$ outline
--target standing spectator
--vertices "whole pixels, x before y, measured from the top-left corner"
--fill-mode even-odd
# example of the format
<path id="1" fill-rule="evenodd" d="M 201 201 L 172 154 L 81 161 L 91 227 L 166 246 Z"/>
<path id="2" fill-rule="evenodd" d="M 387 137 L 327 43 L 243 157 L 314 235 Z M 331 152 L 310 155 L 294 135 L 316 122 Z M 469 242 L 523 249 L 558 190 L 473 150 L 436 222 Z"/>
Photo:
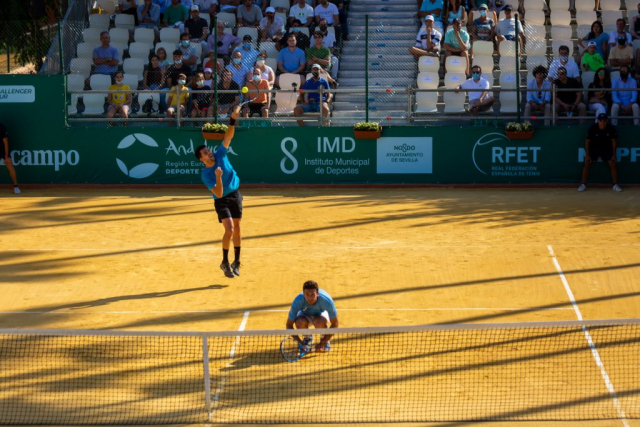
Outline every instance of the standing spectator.
<path id="1" fill-rule="evenodd" d="M 527 95 L 524 115 L 527 119 L 536 113 L 540 112 L 544 114 L 544 126 L 550 126 L 551 107 L 551 94 L 552 86 L 550 82 L 546 79 L 547 71 L 545 67 L 539 64 L 533 71 L 534 78 L 530 80 L 527 85 Z"/>
<path id="2" fill-rule="evenodd" d="M 265 17 L 260 19 L 259 26 L 260 37 L 262 41 L 272 41 L 277 42 L 282 37 L 282 33 L 284 28 L 284 23 L 283 19 L 278 16 L 275 16 L 275 9 L 272 7 L 267 7 L 265 11 Z"/>
<path id="3" fill-rule="evenodd" d="M 232 55 L 232 62 L 225 68 L 232 73 L 232 78 L 234 82 L 236 82 L 239 87 L 243 87 L 246 81 L 248 75 L 250 71 L 243 63 L 242 50 L 235 50 Z"/>
<path id="4" fill-rule="evenodd" d="M 608 107 L 612 105 L 611 98 L 611 92 L 606 90 L 595 90 L 598 89 L 611 89 L 612 87 L 609 74 L 606 68 L 602 67 L 596 71 L 593 81 L 588 87 L 590 89 L 588 92 L 589 110 L 596 113 L 596 123 L 597 121 L 597 117 L 607 112 Z"/>
<path id="5" fill-rule="evenodd" d="M 559 54 L 558 59 L 554 59 L 550 65 L 548 78 L 552 82 L 557 79 L 557 72 L 560 67 L 564 67 L 567 72 L 567 76 L 570 78 L 573 78 L 580 81 L 580 70 L 578 66 L 574 60 L 569 55 L 570 50 L 568 46 L 564 45 L 559 47 Z"/>
<path id="6" fill-rule="evenodd" d="M 217 26 L 217 52 L 218 58 L 224 59 L 225 63 L 229 62 L 230 56 L 237 45 L 241 43 L 241 39 L 230 33 L 228 34 L 224 32 L 225 28 L 225 23 L 221 21 L 218 21 Z M 207 44 L 207 48 L 209 52 L 213 52 L 216 45 L 216 38 L 214 34 L 212 34 L 208 37 Z"/>
<path id="7" fill-rule="evenodd" d="M 576 79 L 568 77 L 566 68 L 560 66 L 557 71 L 557 78 L 554 83 L 558 89 L 576 89 L 573 91 L 558 91 L 556 98 L 556 107 L 559 113 L 565 112 L 568 117 L 572 117 L 575 111 L 581 117 L 586 114 L 586 107 L 582 101 L 582 87 Z M 581 118 L 581 124 L 583 121 Z"/>
<path id="8" fill-rule="evenodd" d="M 462 0 L 449 0 L 447 9 L 446 20 L 446 24 L 447 26 L 451 25 L 454 19 L 456 19 L 462 23 L 467 22 L 467 15 L 465 10 L 462 4 Z"/>
<path id="9" fill-rule="evenodd" d="M 419 17 L 424 17 L 431 14 L 434 18 L 434 25 L 439 31 L 443 32 L 442 18 L 444 15 L 444 5 L 443 0 L 424 0 L 420 9 L 419 13 Z"/>
<path id="10" fill-rule="evenodd" d="M 240 4 L 240 0 L 219 0 L 220 10 L 221 12 L 225 12 L 236 13 L 237 10 Z"/>
<path id="11" fill-rule="evenodd" d="M 631 34 L 624 31 L 626 25 L 624 19 L 621 18 L 616 20 L 616 30 L 609 32 L 609 46 L 612 48 L 619 44 L 619 37 L 626 37 L 626 44 L 631 45 L 633 44 Z"/>
<path id="12" fill-rule="evenodd" d="M 440 53 L 440 44 L 442 37 L 441 33 L 433 28 L 434 18 L 431 14 L 425 17 L 425 26 L 421 27 L 416 37 L 415 45 L 409 48 L 409 52 L 417 59 L 422 56 L 430 56 L 439 57 Z"/>
<path id="13" fill-rule="evenodd" d="M 12 159 L 10 155 L 8 139 L 8 133 L 6 128 L 4 124 L 0 122 L 0 139 L 2 140 L 2 144 L 0 144 L 0 158 L 4 160 L 4 163 L 8 170 L 14 186 L 14 194 L 20 194 L 21 192 L 18 185 L 16 172 L 14 167 L 12 163 Z"/>
<path id="14" fill-rule="evenodd" d="M 329 90 L 329 83 L 324 79 L 320 77 L 320 72 L 322 68 L 319 64 L 314 64 L 312 67 L 312 78 L 305 81 L 302 87 L 303 91 L 303 103 L 297 106 L 294 110 L 294 116 L 300 117 L 306 112 L 319 112 L 322 107 L 322 116 L 326 119 L 329 115 L 329 103 L 332 96 Z M 320 93 L 318 91 L 320 87 L 324 88 L 322 96 L 322 103 L 320 103 Z M 304 126 L 303 120 L 298 120 L 299 126 Z"/>
<path id="15" fill-rule="evenodd" d="M 113 78 L 117 70 L 120 56 L 119 51 L 114 47 L 110 45 L 110 37 L 108 31 L 103 31 L 100 35 L 101 45 L 93 50 L 93 63 L 95 67 L 92 73 L 97 74 L 109 75 Z M 87 79 L 87 85 L 89 80 Z"/>
<path id="16" fill-rule="evenodd" d="M 584 49 L 586 49 L 585 42 L 588 42 L 592 41 L 596 43 L 596 52 L 600 54 L 603 59 L 607 57 L 609 35 L 604 32 L 602 24 L 598 21 L 594 21 L 591 26 L 591 30 L 583 39 L 579 40 L 579 45 Z"/>
<path id="17" fill-rule="evenodd" d="M 180 42 L 177 47 L 182 53 L 182 60 L 185 65 L 189 66 L 192 72 L 195 72 L 197 68 L 199 59 L 200 59 L 196 50 L 191 44 L 191 38 L 189 33 L 186 32 L 181 34 L 180 38 Z"/>
<path id="18" fill-rule="evenodd" d="M 314 20 L 314 11 L 313 7 L 307 4 L 306 0 L 299 0 L 298 4 L 295 4 L 290 8 L 288 22 L 289 20 L 289 25 L 293 25 L 293 23 L 296 19 L 301 21 L 301 26 L 310 27 Z"/>
<path id="19" fill-rule="evenodd" d="M 136 0 L 119 0 L 118 4 L 119 12 L 122 14 L 132 15 L 134 18 L 135 24 L 137 27 L 139 23 L 138 21 Z"/>
<path id="20" fill-rule="evenodd" d="M 150 60 L 149 64 L 145 66 L 143 77 L 142 85 L 144 89 L 148 90 L 152 90 L 161 89 L 164 81 L 165 81 L 165 72 L 163 68 L 159 64 L 159 59 L 157 55 L 153 55 Z"/>
<path id="21" fill-rule="evenodd" d="M 108 109 L 106 115 L 107 118 L 111 118 L 116 114 L 120 114 L 121 118 L 128 119 L 132 101 L 132 93 L 122 92 L 123 91 L 129 91 L 132 89 L 127 85 L 123 84 L 124 75 L 121 71 L 117 71 L 115 75 L 115 84 L 111 85 L 108 90 L 110 91 L 107 98 Z M 112 122 L 111 126 L 115 126 Z"/>
<path id="22" fill-rule="evenodd" d="M 490 41 L 495 43 L 495 23 L 493 19 L 488 16 L 488 8 L 485 4 L 481 4 L 479 8 L 479 18 L 473 20 L 472 25 L 472 31 L 471 35 L 473 40 Z"/>
<path id="23" fill-rule="evenodd" d="M 187 8 L 181 4 L 180 5 L 180 0 L 171 0 L 171 5 L 166 7 L 164 14 L 164 27 L 172 27 L 179 28 L 180 33 L 184 33 L 184 22 L 189 18 L 189 12 Z"/>
<path id="24" fill-rule="evenodd" d="M 280 51 L 277 62 L 279 73 L 291 73 L 300 75 L 300 87 L 304 82 L 306 60 L 304 52 L 296 46 L 296 37 L 293 35 L 289 35 L 287 41 L 288 47 Z M 279 86 L 279 79 L 276 77 L 276 86 Z"/>
<path id="25" fill-rule="evenodd" d="M 477 116 L 479 112 L 483 112 L 490 109 L 494 102 L 493 96 L 489 95 L 490 83 L 482 77 L 482 71 L 480 66 L 474 65 L 472 68 L 472 77 L 467 80 L 456 88 L 456 92 L 462 89 L 468 91 L 469 105 L 469 111 L 472 116 Z"/>
<path id="26" fill-rule="evenodd" d="M 613 184 L 613 190 L 620 193 L 622 190 L 618 183 L 617 158 L 616 160 L 617 140 L 618 134 L 614 126 L 608 123 L 608 118 L 606 114 L 602 113 L 597 116 L 597 123 L 592 125 L 589 129 L 585 144 L 585 163 L 582 174 L 582 181 L 577 191 L 582 192 L 586 190 L 586 184 L 589 176 L 591 165 L 600 158 L 608 163 L 610 167 Z"/>
<path id="27" fill-rule="evenodd" d="M 262 79 L 266 80 L 269 84 L 269 88 L 272 89 L 275 83 L 275 72 L 271 67 L 266 64 L 267 53 L 264 51 L 262 51 L 256 60 L 255 67 L 256 69 L 260 70 Z"/>
<path id="28" fill-rule="evenodd" d="M 302 32 L 302 24 L 300 20 L 294 19 L 288 32 L 276 43 L 276 49 L 279 51 L 286 47 L 287 47 L 287 40 L 289 35 L 291 34 L 296 35 L 297 45 L 300 49 L 305 50 L 309 48 L 311 43 L 309 36 Z"/>
<path id="29" fill-rule="evenodd" d="M 152 0 L 144 0 L 143 4 L 137 7 L 137 18 L 139 23 L 138 26 L 142 28 L 150 28 L 157 29 L 160 24 L 160 17 L 161 11 L 160 7 L 152 2 Z"/>
<path id="30" fill-rule="evenodd" d="M 583 71 L 596 71 L 601 68 L 605 66 L 604 60 L 600 54 L 596 52 L 596 42 L 590 41 L 588 44 L 587 51 L 583 54 L 581 62 L 582 67 Z"/>
<path id="31" fill-rule="evenodd" d="M 620 75 L 612 83 L 612 98 L 613 104 L 611 109 L 612 123 L 615 126 L 617 122 L 618 115 L 633 115 L 634 123 L 636 126 L 640 124 L 640 108 L 637 103 L 637 81 L 629 76 L 630 70 L 629 66 L 625 65 L 620 68 Z M 617 89 L 633 89 L 631 90 L 615 90 Z"/>
<path id="32" fill-rule="evenodd" d="M 247 34 L 243 37 L 243 42 L 242 47 L 238 47 L 234 49 L 234 53 L 238 51 L 242 53 L 242 62 L 244 66 L 247 70 L 251 70 L 259 53 L 256 49 L 253 48 L 251 35 Z"/>
<path id="33" fill-rule="evenodd" d="M 255 97 L 252 101 L 245 105 L 241 112 L 245 118 L 257 113 L 264 118 L 268 118 L 271 99 L 270 87 L 268 82 L 262 78 L 260 69 L 254 68 L 252 72 L 252 79 L 247 81 L 246 86 L 249 90 L 246 96 L 251 99 Z"/>
<path id="34" fill-rule="evenodd" d="M 189 97 L 189 88 L 186 86 L 187 78 L 186 74 L 179 74 L 176 86 L 171 87 L 168 97 L 168 101 L 169 107 L 166 112 L 168 118 L 173 118 L 179 109 L 181 117 L 186 117 L 186 112 L 187 104 Z"/>
<path id="35" fill-rule="evenodd" d="M 640 39 L 640 2 L 637 6 L 638 14 L 637 14 L 630 19 L 629 24 L 629 28 L 632 36 L 632 40 L 636 40 Z"/>
<path id="36" fill-rule="evenodd" d="M 253 0 L 244 0 L 243 5 L 239 6 L 237 12 L 237 25 L 240 27 L 257 27 L 260 25 L 260 21 L 263 19 L 262 10 L 257 6 L 253 4 Z"/>
<path id="37" fill-rule="evenodd" d="M 610 68 L 612 71 L 618 69 L 623 66 L 627 66 L 630 67 L 633 61 L 633 48 L 627 44 L 627 39 L 624 35 L 617 38 L 618 45 L 610 50 L 609 61 Z"/>
<path id="38" fill-rule="evenodd" d="M 513 7 L 509 3 L 504 7 L 505 19 L 499 21 L 496 26 L 496 33 L 498 41 L 498 52 L 500 52 L 500 44 L 504 41 L 516 41 L 516 24 L 517 26 L 519 47 L 521 52 L 526 39 L 520 21 L 516 21 L 512 16 Z"/>
<path id="39" fill-rule="evenodd" d="M 208 33 L 209 24 L 205 19 L 200 17 L 199 6 L 193 5 L 191 8 L 191 16 L 184 24 L 185 30 L 190 36 L 190 41 L 193 43 L 200 43 L 202 47 L 202 52 L 207 52 L 207 45 L 206 41 Z"/>
<path id="40" fill-rule="evenodd" d="M 233 79 L 232 72 L 227 68 L 222 73 L 222 78 L 218 83 L 218 91 L 234 91 L 231 93 L 219 93 L 217 102 L 218 114 L 219 115 L 224 118 L 228 114 L 239 104 L 239 98 L 238 94 L 240 90 L 238 84 Z"/>
<path id="41" fill-rule="evenodd" d="M 463 57 L 466 61 L 465 75 L 469 74 L 470 57 L 469 52 L 471 45 L 469 42 L 470 38 L 466 30 L 462 29 L 460 21 L 454 19 L 450 28 L 445 35 L 444 41 L 445 57 L 448 57 L 452 55 Z"/>
<path id="42" fill-rule="evenodd" d="M 209 108 L 211 104 L 211 97 L 210 93 L 197 92 L 192 94 L 191 107 L 191 111 L 190 116 L 193 118 L 210 117 Z M 205 84 L 205 76 L 201 73 L 197 73 L 194 78 L 191 89 L 195 91 L 204 91 L 202 90 L 210 91 L 211 87 Z"/>

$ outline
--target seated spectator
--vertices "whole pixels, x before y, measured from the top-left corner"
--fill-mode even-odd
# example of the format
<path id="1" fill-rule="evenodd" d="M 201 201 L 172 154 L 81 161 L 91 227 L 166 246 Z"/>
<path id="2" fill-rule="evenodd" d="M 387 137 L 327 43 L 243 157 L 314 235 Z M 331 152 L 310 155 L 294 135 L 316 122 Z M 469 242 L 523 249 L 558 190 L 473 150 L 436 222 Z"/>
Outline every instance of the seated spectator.
<path id="1" fill-rule="evenodd" d="M 586 113 L 586 107 L 582 101 L 582 87 L 577 79 L 568 77 L 566 67 L 559 67 L 557 70 L 557 78 L 554 82 L 558 90 L 559 89 L 577 89 L 574 91 L 558 91 L 556 97 L 556 108 L 559 113 L 566 113 L 568 117 L 572 117 L 576 113 L 580 116 L 584 116 Z M 583 123 L 582 118 L 579 122 Z"/>
<path id="2" fill-rule="evenodd" d="M 611 92 L 604 90 L 595 90 L 598 89 L 611 89 L 611 82 L 609 74 L 606 68 L 602 67 L 595 72 L 593 82 L 588 85 L 589 90 L 588 93 L 589 110 L 595 112 L 596 118 L 601 114 L 606 114 L 608 107 L 612 105 L 611 98 Z"/>
<path id="3" fill-rule="evenodd" d="M 319 0 L 314 10 L 315 19 L 317 25 L 319 25 L 320 19 L 324 18 L 329 26 L 334 26 L 338 25 L 339 21 L 339 10 L 335 4 L 331 3 L 327 0 Z"/>
<path id="4" fill-rule="evenodd" d="M 222 77 L 218 84 L 217 89 L 219 90 L 217 103 L 218 115 L 225 117 L 240 103 L 239 94 L 240 89 L 238 84 L 233 79 L 232 73 L 228 68 L 222 71 Z M 232 93 L 221 93 L 221 91 L 232 91 Z"/>
<path id="5" fill-rule="evenodd" d="M 456 88 L 456 92 L 462 89 L 468 91 L 469 105 L 469 111 L 472 116 L 477 116 L 479 112 L 483 112 L 490 109 L 494 102 L 493 96 L 489 95 L 490 83 L 482 77 L 482 71 L 480 66 L 476 65 L 472 67 L 472 77 L 467 80 Z"/>
<path id="6" fill-rule="evenodd" d="M 307 0 L 300 0 L 290 8 L 288 22 L 291 27 L 294 21 L 298 19 L 301 23 L 301 26 L 307 27 L 311 27 L 314 22 L 314 9 L 311 5 L 307 4 Z"/>
<path id="7" fill-rule="evenodd" d="M 176 86 L 171 87 L 168 97 L 168 101 L 169 107 L 166 111 L 167 117 L 170 118 L 174 117 L 179 109 L 180 117 L 186 117 L 186 112 L 187 104 L 189 97 L 189 88 L 186 86 L 187 78 L 186 74 L 179 74 L 176 84 Z"/>
<path id="8" fill-rule="evenodd" d="M 178 28 L 180 33 L 184 33 L 184 22 L 189 18 L 189 12 L 187 8 L 181 4 L 180 5 L 180 0 L 171 0 L 171 5 L 166 7 L 164 14 L 164 26 Z"/>
<path id="9" fill-rule="evenodd" d="M 253 4 L 253 0 L 243 0 L 243 5 L 239 6 L 237 10 L 237 23 L 238 27 L 259 27 L 260 22 L 263 18 L 262 11 L 259 7 Z"/>
<path id="10" fill-rule="evenodd" d="M 626 37 L 626 45 L 632 45 L 633 43 L 632 38 L 630 33 L 624 31 L 625 27 L 625 20 L 621 18 L 616 20 L 616 30 L 609 32 L 609 44 L 610 48 L 613 48 L 619 44 L 619 37 Z"/>
<path id="11" fill-rule="evenodd" d="M 206 117 L 210 116 L 209 112 L 209 108 L 211 104 L 211 93 L 201 93 L 193 93 L 191 101 L 191 110 L 190 117 L 195 118 Z M 211 87 L 205 84 L 205 76 L 201 73 L 197 73 L 194 78 L 192 83 L 191 90 L 198 91 L 207 90 L 211 90 Z"/>
<path id="12" fill-rule="evenodd" d="M 433 28 L 434 18 L 431 14 L 425 17 L 425 26 L 421 27 L 416 37 L 415 45 L 409 48 L 409 52 L 417 59 L 422 56 L 430 56 L 439 57 L 440 53 L 440 44 L 442 37 L 441 33 Z"/>
<path id="13" fill-rule="evenodd" d="M 242 45 L 234 49 L 233 53 L 238 52 L 242 53 L 243 64 L 247 70 L 251 70 L 259 53 L 256 49 L 253 48 L 252 40 L 252 36 L 248 34 L 244 34 L 243 41 Z"/>
<path id="14" fill-rule="evenodd" d="M 133 15 L 135 24 L 137 27 L 139 24 L 137 13 L 137 5 L 136 0 L 119 0 L 118 3 L 119 13 L 124 14 Z"/>
<path id="15" fill-rule="evenodd" d="M 213 70 L 211 68 L 205 67 L 203 71 L 204 81 L 205 86 L 210 86 L 208 87 L 213 88 L 214 82 L 213 74 Z M 220 78 L 218 78 L 219 82 Z"/>
<path id="16" fill-rule="evenodd" d="M 527 85 L 527 93 L 524 117 L 529 118 L 533 115 L 540 113 L 544 114 L 544 126 L 550 126 L 551 107 L 551 94 L 552 86 L 550 82 L 546 79 L 547 75 L 547 71 L 545 67 L 540 65 L 533 69 L 534 78 L 530 80 Z"/>
<path id="17" fill-rule="evenodd" d="M 483 8 L 487 10 L 486 15 L 491 20 L 495 23 L 499 22 L 496 14 L 493 10 L 493 0 L 469 0 L 468 25 L 472 25 L 474 20 L 478 19 L 479 11 Z"/>
<path id="18" fill-rule="evenodd" d="M 214 52 L 217 44 L 217 52 L 218 58 L 223 58 L 228 64 L 231 54 L 237 45 L 241 43 L 241 39 L 230 33 L 225 33 L 225 23 L 218 20 L 217 27 L 217 43 L 216 41 L 216 37 L 213 33 L 208 37 L 207 44 L 207 52 Z"/>
<path id="19" fill-rule="evenodd" d="M 618 69 L 623 66 L 631 66 L 633 62 L 633 48 L 627 44 L 627 39 L 624 35 L 617 38 L 618 45 L 610 50 L 609 59 L 609 64 L 612 71 Z"/>
<path id="20" fill-rule="evenodd" d="M 504 7 L 505 19 L 499 21 L 496 26 L 496 34 L 498 42 L 498 52 L 500 52 L 500 44 L 504 41 L 516 41 L 516 20 L 512 16 L 513 7 L 509 3 Z M 518 19 L 517 23 L 518 39 L 520 51 L 521 53 L 526 40 L 521 23 Z"/>
<path id="21" fill-rule="evenodd" d="M 153 55 L 150 60 L 149 64 L 145 66 L 143 76 L 142 87 L 147 90 L 152 90 L 161 89 L 163 84 L 165 80 L 165 72 L 163 68 L 159 64 L 159 60 L 157 55 Z"/>
<path id="22" fill-rule="evenodd" d="M 585 51 L 582 57 L 581 63 L 583 71 L 589 72 L 590 71 L 596 71 L 601 68 L 605 66 L 604 59 L 596 51 L 596 42 L 592 41 L 588 43 L 587 51 Z"/>
<path id="23" fill-rule="evenodd" d="M 602 24 L 598 21 L 594 21 L 591 27 L 591 31 L 582 39 L 578 42 L 580 46 L 585 50 L 587 46 L 586 42 L 587 43 L 592 41 L 596 43 L 596 53 L 600 54 L 604 60 L 607 56 L 609 35 L 604 33 Z"/>
<path id="24" fill-rule="evenodd" d="M 265 11 L 265 17 L 260 20 L 259 25 L 260 39 L 263 41 L 272 41 L 277 42 L 282 37 L 282 33 L 284 28 L 284 23 L 283 19 L 278 16 L 275 16 L 275 9 L 272 7 L 267 7 Z"/>
<path id="25" fill-rule="evenodd" d="M 428 15 L 432 15 L 434 18 L 434 26 L 438 31 L 443 32 L 443 24 L 442 24 L 444 13 L 444 5 L 443 0 L 424 0 L 420 9 L 418 16 L 422 18 Z"/>
<path id="26" fill-rule="evenodd" d="M 190 67 L 184 63 L 181 50 L 175 50 L 173 53 L 173 64 L 166 71 L 166 80 L 165 87 L 169 88 L 176 85 L 177 80 L 180 74 L 184 74 L 188 82 L 193 74 Z"/>
<path id="27" fill-rule="evenodd" d="M 277 74 L 286 73 L 300 74 L 300 87 L 304 83 L 306 60 L 304 51 L 296 46 L 296 37 L 290 33 L 287 40 L 288 47 L 280 51 L 277 62 L 278 66 L 278 70 Z M 279 87 L 279 80 L 277 76 L 275 85 Z"/>
<path id="28" fill-rule="evenodd" d="M 630 77 L 630 67 L 626 65 L 620 66 L 620 75 L 612 83 L 612 98 L 613 104 L 611 109 L 612 125 L 617 125 L 619 115 L 633 115 L 633 122 L 636 126 L 640 124 L 640 109 L 637 102 L 637 84 L 636 80 Z M 618 90 L 616 89 L 634 89 L 632 90 Z"/>
<path id="29" fill-rule="evenodd" d="M 580 70 L 578 66 L 574 60 L 570 56 L 570 51 L 568 46 L 563 45 L 559 47 L 559 54 L 558 59 L 554 59 L 551 64 L 549 70 L 548 79 L 552 82 L 557 79 L 557 70 L 561 67 L 565 68 L 567 72 L 567 77 L 576 79 L 576 80 L 580 81 Z"/>
<path id="30" fill-rule="evenodd" d="M 159 66 L 164 70 L 165 70 L 173 63 L 167 57 L 167 53 L 165 49 L 161 47 L 157 49 L 156 55 L 158 56 Z"/>
<path id="31" fill-rule="evenodd" d="M 235 13 L 237 10 L 240 4 L 240 0 L 218 0 L 220 7 L 220 11 L 222 12 L 226 12 Z"/>
<path id="32" fill-rule="evenodd" d="M 251 70 L 243 64 L 242 52 L 239 50 L 234 50 L 231 63 L 225 68 L 231 72 L 233 81 L 236 82 L 239 87 L 244 87 L 247 77 Z"/>
<path id="33" fill-rule="evenodd" d="M 182 53 L 182 60 L 184 64 L 190 67 L 192 72 L 195 72 L 197 68 L 199 60 L 200 59 L 195 48 L 191 45 L 190 34 L 185 32 L 181 34 L 180 38 L 180 42 L 177 47 Z"/>
<path id="34" fill-rule="evenodd" d="M 248 117 L 254 114 L 260 114 L 261 117 L 268 118 L 269 114 L 269 109 L 271 98 L 271 92 L 260 92 L 270 90 L 269 84 L 266 80 L 262 78 L 260 69 L 254 68 L 252 72 L 252 79 L 247 81 L 246 85 L 249 90 L 245 96 L 247 99 L 254 99 L 244 106 L 241 112 L 243 117 Z"/>
<path id="35" fill-rule="evenodd" d="M 256 60 L 255 67 L 253 68 L 260 70 L 262 79 L 266 80 L 269 84 L 269 88 L 272 89 L 275 83 L 275 71 L 271 67 L 266 64 L 267 53 L 264 51 L 262 51 Z"/>
<path id="36" fill-rule="evenodd" d="M 215 58 L 214 52 L 213 51 L 208 54 L 209 59 L 205 62 L 204 67 L 204 68 L 208 68 L 212 70 L 215 69 L 219 74 L 221 71 L 224 67 L 224 63 L 223 59 L 219 58 Z"/>
<path id="37" fill-rule="evenodd" d="M 332 72 L 331 74 L 333 79 L 336 79 L 339 68 L 339 60 L 335 54 L 334 50 L 336 41 L 335 35 L 329 32 L 328 33 L 328 29 L 326 20 L 322 18 L 318 26 L 316 27 L 315 32 L 321 31 L 323 38 L 323 42 L 324 46 L 329 48 L 332 53 Z"/>
<path id="38" fill-rule="evenodd" d="M 460 21 L 454 19 L 450 30 L 447 31 L 444 38 L 445 58 L 453 55 L 465 58 L 466 64 L 465 74 L 468 75 L 470 62 L 469 51 L 471 47 L 469 40 L 470 38 L 466 30 L 462 29 Z"/>
<path id="39" fill-rule="evenodd" d="M 209 24 L 205 19 L 200 17 L 199 7 L 196 4 L 191 7 L 190 17 L 184 23 L 185 32 L 189 33 L 191 43 L 200 43 L 202 47 L 202 52 L 207 52 L 207 45 L 206 41 L 208 34 L 208 30 Z"/>
<path id="40" fill-rule="evenodd" d="M 330 112 L 329 105 L 332 95 L 329 91 L 329 83 L 320 77 L 320 70 L 323 68 L 318 64 L 313 64 L 312 69 L 313 77 L 305 81 L 302 87 L 303 91 L 303 102 L 294 108 L 294 116 L 300 117 L 306 112 L 320 112 L 320 108 L 322 108 L 322 115 L 326 123 Z M 322 103 L 320 103 L 320 93 L 316 92 L 320 87 L 324 88 L 322 96 Z M 304 120 L 298 120 L 299 126 L 304 126 Z"/>
<path id="41" fill-rule="evenodd" d="M 124 75 L 121 71 L 117 71 L 114 76 L 115 84 L 111 85 L 108 90 L 110 91 L 107 98 L 108 109 L 106 115 L 107 118 L 111 118 L 116 114 L 120 114 L 121 118 L 128 119 L 132 101 L 132 94 L 120 91 L 129 91 L 132 89 L 127 85 L 123 84 Z"/>
<path id="42" fill-rule="evenodd" d="M 488 16 L 488 9 L 486 5 L 482 4 L 479 8 L 479 17 L 473 20 L 472 25 L 472 30 L 471 34 L 472 40 L 488 41 L 495 42 L 495 23 L 493 19 Z"/>
<path id="43" fill-rule="evenodd" d="M 309 48 L 311 44 L 310 38 L 305 33 L 301 32 L 302 26 L 301 20 L 293 20 L 292 24 L 288 32 L 284 36 L 280 38 L 276 44 L 276 49 L 279 51 L 287 46 L 287 40 L 289 35 L 292 34 L 296 36 L 297 44 L 296 44 L 300 49 L 305 50 Z"/>
<path id="44" fill-rule="evenodd" d="M 94 68 L 92 74 L 100 74 L 112 76 L 112 79 L 118 69 L 118 65 L 120 56 L 118 49 L 110 45 L 110 37 L 108 31 L 103 31 L 100 35 L 101 45 L 93 50 L 93 60 Z M 85 82 L 86 86 L 89 86 L 90 82 L 90 77 Z"/>
<path id="45" fill-rule="evenodd" d="M 640 38 L 640 2 L 637 6 L 638 14 L 632 17 L 629 21 L 629 26 L 630 32 L 632 36 L 632 40 L 639 40 Z"/>
<path id="46" fill-rule="evenodd" d="M 449 0 L 447 10 L 445 22 L 445 26 L 447 27 L 452 24 L 453 20 L 456 19 L 463 24 L 467 22 L 467 15 L 461 0 Z"/>
<path id="47" fill-rule="evenodd" d="M 312 66 L 315 64 L 319 64 L 324 70 L 330 70 L 331 66 L 331 53 L 329 49 L 323 45 L 322 41 L 323 37 L 322 32 L 317 32 L 313 34 L 314 40 L 314 44 L 305 51 L 305 53 L 307 64 L 307 68 L 310 72 Z"/>
<path id="48" fill-rule="evenodd" d="M 160 20 L 161 8 L 157 4 L 153 4 L 152 0 L 144 0 L 144 3 L 137 7 L 137 17 L 139 22 L 138 26 L 142 28 L 150 28 L 157 29 L 160 25 Z"/>

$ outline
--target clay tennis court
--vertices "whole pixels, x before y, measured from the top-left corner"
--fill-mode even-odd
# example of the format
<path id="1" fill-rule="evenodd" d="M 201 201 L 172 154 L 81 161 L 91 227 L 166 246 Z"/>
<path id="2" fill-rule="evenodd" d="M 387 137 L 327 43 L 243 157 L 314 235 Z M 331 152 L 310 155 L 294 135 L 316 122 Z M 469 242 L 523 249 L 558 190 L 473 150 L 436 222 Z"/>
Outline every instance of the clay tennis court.
<path id="1" fill-rule="evenodd" d="M 616 194 L 608 189 L 593 189 L 581 195 L 572 189 L 497 190 L 493 189 L 245 189 L 241 278 L 226 279 L 219 268 L 221 230 L 206 190 L 192 189 L 62 189 L 40 190 L 28 187 L 20 197 L 2 196 L 0 268 L 3 296 L 0 300 L 0 328 L 109 329 L 135 331 L 195 331 L 283 329 L 289 305 L 305 280 L 316 280 L 336 301 L 341 327 L 393 326 L 450 323 L 490 323 L 579 320 L 634 318 L 640 311 L 640 194 L 635 187 Z M 623 375 L 610 375 L 619 392 L 632 390 L 637 384 L 627 384 Z M 576 423 L 576 425 L 623 426 L 621 420 Z M 636 407 L 626 412 L 637 415 L 637 394 L 621 402 Z M 555 369 L 571 381 L 561 362 Z M 632 418 L 626 425 L 640 425 Z"/>

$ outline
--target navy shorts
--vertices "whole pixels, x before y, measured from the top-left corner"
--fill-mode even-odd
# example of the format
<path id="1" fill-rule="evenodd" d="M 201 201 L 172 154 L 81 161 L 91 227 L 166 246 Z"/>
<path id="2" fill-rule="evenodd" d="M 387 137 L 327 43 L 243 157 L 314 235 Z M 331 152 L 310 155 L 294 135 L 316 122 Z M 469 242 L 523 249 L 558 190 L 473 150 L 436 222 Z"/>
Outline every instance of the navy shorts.
<path id="1" fill-rule="evenodd" d="M 595 162 L 601 157 L 603 161 L 610 161 L 613 157 L 613 152 L 612 148 L 591 148 L 589 151 L 589 155 L 592 161 Z"/>
<path id="2" fill-rule="evenodd" d="M 214 204 L 216 212 L 218 215 L 219 222 L 221 223 L 223 219 L 229 218 L 238 219 L 242 219 L 242 206 L 243 198 L 240 192 L 237 190 L 219 199 L 214 199 Z"/>

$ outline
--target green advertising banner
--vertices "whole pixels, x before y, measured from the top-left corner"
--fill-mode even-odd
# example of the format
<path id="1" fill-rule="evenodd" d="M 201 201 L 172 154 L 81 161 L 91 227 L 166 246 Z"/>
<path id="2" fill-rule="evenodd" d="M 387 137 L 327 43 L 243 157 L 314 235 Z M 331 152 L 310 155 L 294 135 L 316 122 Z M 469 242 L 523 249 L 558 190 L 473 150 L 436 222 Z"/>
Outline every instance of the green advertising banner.
<path id="1" fill-rule="evenodd" d="M 451 184 L 499 184 L 578 183 L 584 157 L 584 142 L 587 126 L 545 128 L 539 126 L 531 140 L 510 140 L 499 127 L 466 125 L 454 127 L 388 127 L 379 140 L 356 140 L 351 128 L 247 127 L 240 120 L 229 156 L 243 183 L 360 184 L 372 183 Z M 0 93 L 8 95 L 0 103 L 0 120 L 8 127 L 11 156 L 21 183 L 200 184 L 201 163 L 193 156 L 194 149 L 204 141 L 198 128 L 151 127 L 67 128 L 64 123 L 64 85 L 61 76 L 1 76 Z M 618 156 L 621 183 L 640 183 L 640 139 L 632 137 L 638 128 L 628 125 L 619 127 Z M 610 182 L 608 166 L 603 163 L 592 167 L 592 182 Z M 0 173 L 0 183 L 10 183 L 8 173 Z M 209 148 L 215 149 L 220 141 L 208 141 Z"/>

